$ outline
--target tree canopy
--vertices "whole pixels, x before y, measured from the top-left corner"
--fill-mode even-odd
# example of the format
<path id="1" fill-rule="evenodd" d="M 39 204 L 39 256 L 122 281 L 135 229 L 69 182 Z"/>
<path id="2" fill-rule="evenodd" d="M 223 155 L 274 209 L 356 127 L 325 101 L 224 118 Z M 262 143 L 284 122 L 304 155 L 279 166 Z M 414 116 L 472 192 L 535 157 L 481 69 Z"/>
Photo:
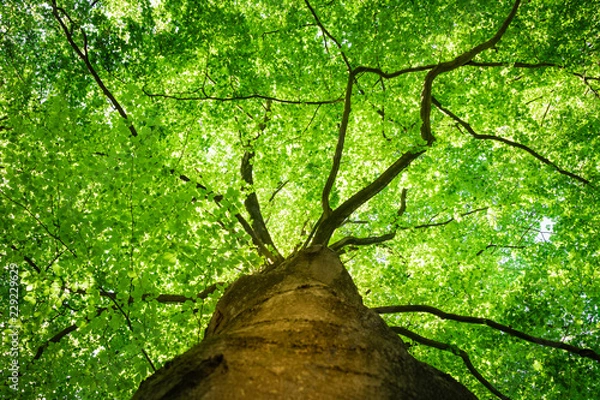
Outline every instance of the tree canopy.
<path id="1" fill-rule="evenodd" d="M 449 373 L 483 399 L 492 395 L 464 364 L 462 354 L 502 395 L 513 398 L 588 399 L 600 397 L 600 196 L 600 38 L 599 1 L 436 1 L 108 0 L 7 0 L 0 5 L 0 177 L 3 353 L 1 359 L 2 393 L 9 395 L 10 333 L 18 330 L 19 391 L 24 399 L 129 398 L 142 380 L 170 359 L 199 341 L 224 286 L 317 240 L 337 250 L 369 307 L 399 306 L 380 310 L 408 343 L 413 356 Z M 18 266 L 18 324 L 9 324 L 10 264 Z M 515 331 L 561 346 L 523 340 Z"/>

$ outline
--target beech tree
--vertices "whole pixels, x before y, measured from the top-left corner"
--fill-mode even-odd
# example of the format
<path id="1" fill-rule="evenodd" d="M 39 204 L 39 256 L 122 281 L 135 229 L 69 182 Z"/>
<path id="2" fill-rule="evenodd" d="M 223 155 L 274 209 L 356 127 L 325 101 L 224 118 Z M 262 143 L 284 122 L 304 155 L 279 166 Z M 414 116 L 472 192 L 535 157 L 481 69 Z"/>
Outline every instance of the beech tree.
<path id="1" fill-rule="evenodd" d="M 403 398 L 595 399 L 600 397 L 600 206 L 598 187 L 600 172 L 600 27 L 597 1 L 478 1 L 180 0 L 7 0 L 0 5 L 0 175 L 3 346 L 1 364 L 3 398 L 48 399 L 150 398 Z"/>

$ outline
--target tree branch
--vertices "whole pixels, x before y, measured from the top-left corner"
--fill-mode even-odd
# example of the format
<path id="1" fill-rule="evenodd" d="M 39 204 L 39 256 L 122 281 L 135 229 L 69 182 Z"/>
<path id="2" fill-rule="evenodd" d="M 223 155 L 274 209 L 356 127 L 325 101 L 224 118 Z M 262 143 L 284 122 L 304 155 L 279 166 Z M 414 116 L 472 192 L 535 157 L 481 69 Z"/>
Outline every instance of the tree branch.
<path id="1" fill-rule="evenodd" d="M 80 30 L 84 39 L 84 48 L 82 52 L 81 48 L 75 43 L 73 36 L 73 32 L 75 25 L 68 14 L 65 10 L 57 6 L 56 0 L 51 0 L 52 12 L 62 29 L 70 45 L 83 62 L 102 92 L 109 100 L 113 106 L 126 123 L 130 132 L 135 138 L 138 134 L 133 124 L 129 120 L 127 114 L 115 97 L 108 89 L 89 60 L 87 45 L 87 37 L 84 30 L 81 27 Z M 61 12 L 70 22 L 70 28 L 66 25 L 60 15 Z"/>
<path id="2" fill-rule="evenodd" d="M 316 225 L 311 243 L 318 245 L 327 245 L 333 233 L 348 216 L 359 207 L 382 190 L 403 170 L 415 159 L 422 154 L 424 150 L 415 153 L 407 152 L 401 157 L 372 183 L 358 192 L 335 210 L 330 212 L 329 195 L 338 171 L 347 127 L 347 120 L 344 124 L 344 117 L 348 118 L 350 111 L 352 87 L 356 74 L 363 72 L 382 73 L 382 71 L 374 68 L 360 67 L 352 70 L 348 64 L 350 73 L 348 80 L 343 118 L 340 127 L 340 132 L 333 165 L 322 195 L 322 203 L 323 213 Z M 482 51 L 492 47 L 500 40 L 517 12 L 521 0 L 516 0 L 510 13 L 496 34 L 489 40 L 460 55 L 451 61 L 439 64 L 429 71 L 426 77 L 422 94 L 421 111 L 421 118 L 423 122 L 421 128 L 421 135 L 428 145 L 432 145 L 434 138 L 431 133 L 430 118 L 432 97 L 431 92 L 433 80 L 439 75 L 457 68 L 465 64 Z M 307 0 L 305 0 L 314 16 L 316 17 Z"/>
<path id="3" fill-rule="evenodd" d="M 274 261 L 283 261 L 283 257 L 279 252 L 276 247 L 266 226 L 257 196 L 253 186 L 253 172 L 251 160 L 254 156 L 254 152 L 246 150 L 242 158 L 241 169 L 241 174 L 244 181 L 251 186 L 251 191 L 247 196 L 244 202 L 245 207 L 252 221 L 252 226 L 251 228 L 255 235 L 257 240 L 261 243 L 262 247 L 268 252 L 268 259 Z M 270 251 L 269 247 L 273 249 L 274 254 Z"/>
<path id="4" fill-rule="evenodd" d="M 394 332 L 411 339 L 426 346 L 436 348 L 444 351 L 448 351 L 460 357 L 473 376 L 497 397 L 504 400 L 510 400 L 510 398 L 504 395 L 480 374 L 473 365 L 467 353 L 453 345 L 451 345 L 430 339 L 421 336 L 405 328 L 396 326 L 392 326 L 391 328 Z"/>
<path id="5" fill-rule="evenodd" d="M 396 236 L 396 231 L 394 231 L 384 235 L 364 238 L 359 238 L 352 236 L 347 236 L 331 245 L 329 247 L 333 250 L 337 252 L 346 246 L 352 245 L 359 246 L 363 246 L 381 243 L 388 241 L 392 239 Z"/>
<path id="6" fill-rule="evenodd" d="M 544 62 L 540 63 L 532 63 L 516 62 L 512 63 L 504 62 L 478 62 L 472 60 L 464 64 L 467 66 L 482 67 L 513 67 L 518 68 L 533 69 L 551 67 L 560 67 L 558 64 Z"/>
<path id="7" fill-rule="evenodd" d="M 161 294 L 156 297 L 152 294 L 142 294 L 142 300 L 146 301 L 150 301 L 153 299 L 162 304 L 181 304 L 189 301 L 204 300 L 211 294 L 216 291 L 218 287 L 223 285 L 223 282 L 218 282 L 207 287 L 194 298 L 180 295 L 168 294 Z M 50 343 L 58 343 L 60 340 L 79 328 L 78 324 L 72 324 L 59 332 L 53 336 L 40 346 L 38 348 L 33 360 L 39 360 Z M 100 294 L 102 297 L 106 297 L 114 301 L 117 297 L 117 294 L 113 292 L 101 291 Z M 97 308 L 96 317 L 100 315 L 105 311 L 109 309 L 105 307 Z M 87 294 L 86 290 L 79 290 L 73 293 L 82 294 Z M 132 297 L 129 297 L 128 302 L 130 305 L 134 301 Z M 90 322 L 89 318 L 85 319 Z"/>
<path id="8" fill-rule="evenodd" d="M 498 248 L 509 249 L 524 249 L 525 247 L 526 246 L 514 245 L 500 245 L 492 244 L 492 243 L 487 245 L 484 249 L 479 250 L 476 254 L 476 256 L 480 256 L 482 254 L 488 249 L 492 248 L 494 249 Z M 493 254 L 494 250 L 492 250 Z"/>
<path id="9" fill-rule="evenodd" d="M 424 150 L 414 152 L 408 151 L 399 158 L 387 169 L 376 178 L 373 182 L 357 192 L 333 211 L 327 218 L 323 219 L 316 229 L 312 242 L 315 245 L 327 245 L 333 233 L 343 222 L 353 212 L 389 185 L 392 180 L 401 172 L 405 169 L 417 158 L 426 151 Z"/>
<path id="10" fill-rule="evenodd" d="M 396 234 L 396 229 L 393 231 L 384 235 L 372 237 L 364 238 L 357 238 L 353 236 L 349 236 L 342 239 L 336 242 L 330 246 L 331 249 L 337 252 L 346 246 L 352 245 L 357 246 L 362 246 L 381 243 L 388 241 L 394 238 Z M 404 213 L 406 209 L 406 198 L 408 190 L 404 188 L 401 193 L 401 204 L 399 209 L 397 212 L 397 218 L 401 217 Z"/>
<path id="11" fill-rule="evenodd" d="M 514 329 L 508 326 L 500 324 L 492 320 L 485 318 L 481 318 L 448 313 L 434 307 L 425 305 L 398 305 L 396 306 L 386 306 L 373 308 L 374 311 L 380 314 L 418 312 L 423 312 L 432 314 L 443 319 L 472 324 L 484 325 L 529 342 L 545 346 L 564 350 L 582 357 L 589 358 L 600 362 L 600 354 L 590 349 L 581 348 L 561 342 L 535 337 Z"/>
<path id="12" fill-rule="evenodd" d="M 451 61 L 441 63 L 427 73 L 422 93 L 420 116 L 422 121 L 421 130 L 421 138 L 426 141 L 428 145 L 431 145 L 435 139 L 431 132 L 431 120 L 432 84 L 436 77 L 443 73 L 449 72 L 464 65 L 477 55 L 483 51 L 491 48 L 499 42 L 516 14 L 521 0 L 516 0 L 511 11 L 500 28 L 494 36 L 487 41 L 476 46 L 470 50 L 460 55 Z"/>
<path id="13" fill-rule="evenodd" d="M 59 235 L 52 233 L 49 229 L 36 215 L 31 212 L 27 206 L 18 202 L 7 195 L 4 191 L 0 189 L 0 193 L 7 199 L 11 202 L 20 207 L 24 209 L 42 228 L 46 231 L 48 235 L 61 244 L 77 259 L 77 255 L 62 239 Z"/>
<path id="14" fill-rule="evenodd" d="M 580 176 L 565 170 L 557 166 L 557 165 L 541 155 L 527 146 L 504 138 L 493 135 L 485 135 L 477 134 L 471 126 L 465 121 L 440 104 L 436 99 L 432 97 L 433 104 L 442 112 L 453 119 L 461 126 L 466 129 L 468 133 L 476 139 L 493 140 L 506 144 L 510 146 L 524 150 L 543 163 L 552 167 L 558 172 L 562 174 L 570 177 L 585 184 L 590 184 L 590 181 Z"/>
<path id="15" fill-rule="evenodd" d="M 78 329 L 80 327 L 76 324 L 72 324 L 59 332 L 52 337 L 40 346 L 38 348 L 36 353 L 33 358 L 33 361 L 40 359 L 46 349 L 50 343 L 57 343 L 72 332 Z M 98 308 L 96 312 L 96 316 L 98 316 L 108 309 L 106 308 Z M 88 318 L 85 319 L 89 322 L 91 320 Z"/>
<path id="16" fill-rule="evenodd" d="M 260 255 L 264 257 L 272 263 L 276 262 L 277 258 L 273 256 L 267 247 L 263 243 L 246 220 L 240 213 L 236 213 L 234 216 L 244 230 L 250 237 L 253 243 L 256 247 Z M 223 199 L 223 195 L 217 193 L 209 189 L 201 183 L 196 182 L 194 187 L 203 191 L 206 199 L 212 199 L 218 207 L 222 207 L 221 203 Z M 183 174 L 181 174 L 177 177 L 182 181 L 186 183 L 192 181 L 189 177 Z M 172 169 L 169 172 L 174 175 L 176 170 Z"/>
<path id="17" fill-rule="evenodd" d="M 351 105 L 352 89 L 355 77 L 355 73 L 351 72 L 349 76 L 345 95 L 344 108 L 340 125 L 337 144 L 330 173 L 324 187 L 322 194 L 322 199 L 323 217 L 327 218 L 332 211 L 330 206 L 329 197 L 339 169 L 341 161 L 345 138 L 349 121 L 349 117 L 351 110 Z"/>
<path id="18" fill-rule="evenodd" d="M 127 314 L 123 309 L 116 299 L 111 297 L 111 300 L 115 306 L 117 308 L 124 318 L 131 333 L 134 334 L 134 329 L 131 320 Z M 151 367 L 154 372 L 156 372 L 156 369 L 154 364 L 145 350 L 143 346 L 140 345 L 140 349 L 144 357 Z M 102 290 L 101 288 L 101 293 L 106 291 Z"/>
<path id="19" fill-rule="evenodd" d="M 270 203 L 274 200 L 277 195 L 284 187 L 289 181 L 290 180 L 286 180 L 286 181 L 281 182 L 275 190 L 270 197 L 268 201 Z"/>
<path id="20" fill-rule="evenodd" d="M 203 96 L 180 96 L 156 93 L 149 93 L 146 89 L 142 89 L 144 94 L 149 97 L 158 97 L 181 101 L 205 101 L 209 100 L 211 101 L 230 102 L 254 99 L 260 99 L 273 102 L 286 104 L 307 105 L 321 105 L 334 104 L 343 101 L 343 97 L 331 100 L 323 100 L 321 101 L 317 100 L 313 101 L 281 99 L 272 96 L 256 94 L 240 96 L 224 97 L 218 97 L 209 95 L 205 93 L 204 89 L 202 89 Z"/>
<path id="21" fill-rule="evenodd" d="M 396 225 L 393 231 L 383 235 L 364 238 L 357 238 L 352 236 L 346 237 L 331 245 L 330 248 L 336 251 L 340 250 L 344 247 L 349 245 L 360 246 L 383 243 L 383 242 L 391 240 L 395 237 L 398 229 L 399 230 L 420 229 L 433 227 L 444 226 L 456 220 L 453 217 L 443 222 L 423 224 L 411 227 L 401 227 Z M 406 189 L 403 189 L 403 202 L 398 212 L 398 216 L 402 215 L 406 207 L 405 201 L 406 197 Z M 488 207 L 484 207 L 461 214 L 462 217 L 478 212 L 483 211 L 488 209 Z"/>
<path id="22" fill-rule="evenodd" d="M 315 11 L 311 5 L 308 0 L 305 0 L 305 3 L 309 9 L 317 24 L 321 30 L 324 35 L 328 37 L 333 41 L 340 51 L 340 53 L 346 65 L 349 72 L 353 71 L 352 70 L 351 66 L 345 54 L 342 49 L 341 45 L 334 36 L 332 36 L 328 30 L 323 25 Z"/>
<path id="23" fill-rule="evenodd" d="M 253 167 L 252 160 L 255 154 L 248 143 L 247 147 L 242 157 L 240 169 L 241 177 L 248 186 L 250 191 L 247 195 L 244 204 L 246 210 L 250 216 L 252 224 L 251 228 L 256 238 L 256 240 L 260 242 L 260 246 L 267 255 L 267 259 L 272 262 L 280 262 L 284 259 L 277 249 L 266 226 L 256 192 L 253 187 L 254 183 L 253 178 Z M 263 121 L 259 126 L 260 132 L 263 132 L 269 119 L 269 114 L 271 110 L 271 101 L 267 101 L 265 107 L 265 115 Z"/>

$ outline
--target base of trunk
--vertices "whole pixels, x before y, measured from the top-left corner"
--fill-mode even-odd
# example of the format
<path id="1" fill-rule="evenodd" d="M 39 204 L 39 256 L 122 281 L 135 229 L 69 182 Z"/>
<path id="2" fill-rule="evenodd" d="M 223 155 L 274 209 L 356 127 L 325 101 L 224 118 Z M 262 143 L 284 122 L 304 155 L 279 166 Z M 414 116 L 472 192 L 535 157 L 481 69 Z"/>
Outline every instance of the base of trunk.
<path id="1" fill-rule="evenodd" d="M 178 399 L 340 399 L 477 399 L 466 388 L 447 375 L 415 359 L 408 354 L 401 339 L 391 331 L 378 315 L 364 306 L 352 280 L 335 253 L 325 248 L 313 248 L 299 254 L 266 273 L 242 277 L 230 286 L 218 304 L 202 343 L 170 362 L 142 384 L 133 399 L 155 400 Z"/>

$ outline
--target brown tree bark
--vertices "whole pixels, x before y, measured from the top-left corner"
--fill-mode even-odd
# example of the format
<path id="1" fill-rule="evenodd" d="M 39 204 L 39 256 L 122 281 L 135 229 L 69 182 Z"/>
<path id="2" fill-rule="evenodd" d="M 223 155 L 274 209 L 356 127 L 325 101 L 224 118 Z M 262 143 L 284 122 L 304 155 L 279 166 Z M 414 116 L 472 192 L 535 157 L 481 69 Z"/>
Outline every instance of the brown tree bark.
<path id="1" fill-rule="evenodd" d="M 401 339 L 393 333 L 377 314 L 365 307 L 352 280 L 334 251 L 314 245 L 261 274 L 242 277 L 229 287 L 219 302 L 201 343 L 170 362 L 141 384 L 133 400 L 200 399 L 415 399 L 477 399 L 474 395 L 451 377 L 415 359 L 407 352 Z"/>

